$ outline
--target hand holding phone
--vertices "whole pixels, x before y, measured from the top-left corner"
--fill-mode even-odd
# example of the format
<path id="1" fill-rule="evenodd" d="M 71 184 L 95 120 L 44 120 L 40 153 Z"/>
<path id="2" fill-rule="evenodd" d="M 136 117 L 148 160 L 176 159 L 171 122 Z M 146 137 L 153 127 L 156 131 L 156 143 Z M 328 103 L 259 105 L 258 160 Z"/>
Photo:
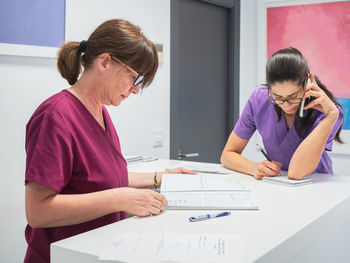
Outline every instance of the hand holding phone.
<path id="1" fill-rule="evenodd" d="M 303 118 L 304 116 L 304 106 L 305 106 L 310 102 L 310 98 L 306 98 L 304 101 L 303 99 L 300 106 L 299 117 Z M 311 81 L 309 77 L 308 76 L 307 82 L 305 87 L 307 87 L 310 83 L 311 85 Z"/>

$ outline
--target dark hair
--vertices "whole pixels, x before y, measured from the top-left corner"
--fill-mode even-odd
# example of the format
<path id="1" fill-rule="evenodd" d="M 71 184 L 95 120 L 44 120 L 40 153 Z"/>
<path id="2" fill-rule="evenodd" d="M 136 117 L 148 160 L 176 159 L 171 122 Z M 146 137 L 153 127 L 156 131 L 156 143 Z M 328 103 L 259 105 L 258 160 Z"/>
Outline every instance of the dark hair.
<path id="1" fill-rule="evenodd" d="M 300 51 L 292 47 L 287 47 L 289 48 L 282 49 L 276 52 L 268 59 L 266 67 L 266 77 L 267 87 L 269 88 L 277 82 L 281 83 L 285 81 L 290 81 L 299 86 L 304 86 L 307 80 L 310 70 L 307 62 Z M 295 115 L 294 124 L 297 134 L 301 137 L 309 131 L 316 118 L 315 109 L 309 109 L 303 118 L 300 118 L 298 112 Z M 342 107 L 336 100 L 333 95 L 319 79 L 316 75 L 315 80 L 317 84 L 335 104 L 342 108 Z M 340 137 L 342 125 L 337 132 L 334 140 L 342 144 L 343 142 Z M 274 104 L 279 121 L 280 121 L 282 112 L 281 108 Z"/>
<path id="2" fill-rule="evenodd" d="M 148 39 L 144 36 L 140 28 L 125 20 L 119 19 L 113 19 L 105 22 L 95 29 L 86 42 L 81 45 L 80 42 L 66 42 L 61 48 L 58 55 L 57 67 L 61 75 L 72 85 L 76 83 L 81 72 L 82 64 L 85 69 L 89 69 L 97 57 L 103 53 L 109 53 L 139 73 L 145 76 L 143 87 L 148 86 L 153 80 L 158 67 L 158 57 L 155 45 Z"/>

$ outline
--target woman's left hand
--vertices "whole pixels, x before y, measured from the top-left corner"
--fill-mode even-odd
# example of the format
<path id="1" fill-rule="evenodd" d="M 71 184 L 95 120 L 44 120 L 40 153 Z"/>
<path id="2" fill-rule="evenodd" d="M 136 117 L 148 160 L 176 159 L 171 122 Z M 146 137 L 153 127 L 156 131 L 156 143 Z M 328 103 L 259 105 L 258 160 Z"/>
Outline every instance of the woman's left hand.
<path id="1" fill-rule="evenodd" d="M 182 167 L 177 167 L 177 168 L 166 170 L 167 171 L 158 172 L 160 178 L 158 178 L 158 181 L 161 182 L 163 174 L 195 174 L 197 173 L 190 170 L 186 169 Z"/>
<path id="2" fill-rule="evenodd" d="M 190 170 L 186 169 L 182 167 L 178 167 L 176 168 L 167 170 L 162 173 L 173 174 L 195 174 L 197 173 Z"/>
<path id="3" fill-rule="evenodd" d="M 306 91 L 304 95 L 303 99 L 305 99 L 309 97 L 314 97 L 314 99 L 307 104 L 304 108 L 304 110 L 306 110 L 312 108 L 324 113 L 326 115 L 328 115 L 332 113 L 338 113 L 338 109 L 334 103 L 320 87 L 318 86 L 312 73 L 309 73 L 309 75 L 311 82 L 306 88 Z"/>

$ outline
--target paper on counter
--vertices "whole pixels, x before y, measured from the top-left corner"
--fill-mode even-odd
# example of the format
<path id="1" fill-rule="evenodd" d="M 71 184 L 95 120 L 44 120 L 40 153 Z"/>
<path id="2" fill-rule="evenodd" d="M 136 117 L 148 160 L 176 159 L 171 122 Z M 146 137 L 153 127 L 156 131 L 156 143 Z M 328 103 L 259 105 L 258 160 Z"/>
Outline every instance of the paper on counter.
<path id="1" fill-rule="evenodd" d="M 211 175 L 203 174 L 194 174 L 196 175 L 188 174 L 164 174 L 162 178 L 161 192 L 166 192 L 199 191 L 241 191 L 248 190 L 237 181 L 232 181 L 232 178 L 219 177 Z"/>
<path id="2" fill-rule="evenodd" d="M 204 173 L 221 174 L 229 174 L 234 172 L 224 167 L 220 164 L 208 163 L 197 163 L 186 161 L 178 161 L 178 163 L 172 165 L 172 168 L 175 168 L 180 166 L 193 171 L 198 172 Z"/>
<path id="3" fill-rule="evenodd" d="M 118 233 L 109 245 L 104 249 L 99 258 L 101 260 L 117 260 L 123 262 L 159 262 L 163 261 L 182 262 L 219 262 L 241 262 L 240 247 L 240 240 L 238 235 L 206 234 L 192 234 L 170 233 L 165 234 L 157 233 Z"/>

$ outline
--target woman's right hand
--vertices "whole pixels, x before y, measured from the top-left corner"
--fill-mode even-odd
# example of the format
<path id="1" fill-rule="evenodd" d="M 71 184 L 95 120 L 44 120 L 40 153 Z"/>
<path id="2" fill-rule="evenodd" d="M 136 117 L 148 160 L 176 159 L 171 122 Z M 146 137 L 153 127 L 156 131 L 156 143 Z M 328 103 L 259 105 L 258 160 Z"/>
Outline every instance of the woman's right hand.
<path id="1" fill-rule="evenodd" d="M 139 189 L 126 187 L 117 189 L 120 190 L 122 205 L 121 203 L 122 210 L 129 214 L 135 215 L 141 217 L 160 214 L 168 204 L 168 203 L 164 195 L 149 189 Z"/>
<path id="2" fill-rule="evenodd" d="M 274 176 L 279 175 L 281 172 L 282 163 L 273 161 L 271 162 L 267 160 L 264 160 L 256 165 L 254 174 L 253 174 L 256 179 L 260 180 L 265 176 L 273 177 Z"/>

